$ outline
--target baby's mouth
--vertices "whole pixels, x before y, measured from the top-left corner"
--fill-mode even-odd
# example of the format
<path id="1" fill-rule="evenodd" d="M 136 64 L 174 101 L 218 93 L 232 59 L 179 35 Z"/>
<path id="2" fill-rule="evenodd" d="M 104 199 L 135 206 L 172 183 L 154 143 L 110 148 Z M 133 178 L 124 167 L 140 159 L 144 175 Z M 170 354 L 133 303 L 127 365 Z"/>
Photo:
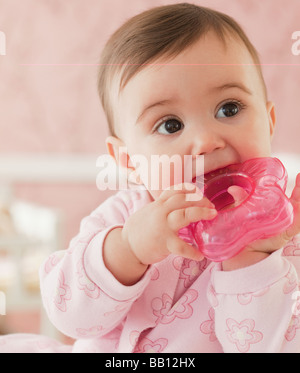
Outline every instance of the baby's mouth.
<path id="1" fill-rule="evenodd" d="M 205 183 L 206 183 L 217 176 L 224 174 L 225 174 L 227 169 L 228 169 L 229 165 L 227 165 L 227 166 L 216 169 L 209 172 L 204 175 L 204 179 Z"/>
<path id="2" fill-rule="evenodd" d="M 205 184 L 217 176 L 225 173 L 227 168 L 230 166 L 228 164 L 227 166 L 212 170 L 208 172 L 203 175 L 196 176 L 192 179 L 192 183 L 196 184 L 198 183 L 202 185 L 203 183 Z"/>

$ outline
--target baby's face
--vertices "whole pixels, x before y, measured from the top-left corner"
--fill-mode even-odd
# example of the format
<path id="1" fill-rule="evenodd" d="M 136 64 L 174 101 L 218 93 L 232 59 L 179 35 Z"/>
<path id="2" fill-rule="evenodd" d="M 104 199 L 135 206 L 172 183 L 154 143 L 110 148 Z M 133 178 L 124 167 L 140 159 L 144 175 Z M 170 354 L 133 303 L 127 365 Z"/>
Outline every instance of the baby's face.
<path id="1" fill-rule="evenodd" d="M 223 44 L 213 33 L 209 33 L 185 51 L 171 60 L 162 59 L 146 67 L 131 79 L 119 95 L 115 94 L 113 103 L 116 133 L 124 143 L 130 156 L 141 155 L 150 163 L 151 155 L 160 155 L 165 154 L 170 157 L 176 155 L 183 159 L 185 155 L 192 155 L 194 161 L 198 155 L 204 155 L 204 173 L 235 163 L 239 163 L 251 158 L 271 156 L 271 139 L 275 122 L 273 104 L 265 100 L 263 86 L 256 68 L 250 55 L 245 46 L 233 39 L 228 41 L 226 49 Z M 142 179 L 155 200 L 160 194 L 162 190 L 153 190 L 146 170 L 139 167 Z M 198 175 L 194 169 L 192 178 Z M 175 179 L 171 184 L 181 182 Z"/>

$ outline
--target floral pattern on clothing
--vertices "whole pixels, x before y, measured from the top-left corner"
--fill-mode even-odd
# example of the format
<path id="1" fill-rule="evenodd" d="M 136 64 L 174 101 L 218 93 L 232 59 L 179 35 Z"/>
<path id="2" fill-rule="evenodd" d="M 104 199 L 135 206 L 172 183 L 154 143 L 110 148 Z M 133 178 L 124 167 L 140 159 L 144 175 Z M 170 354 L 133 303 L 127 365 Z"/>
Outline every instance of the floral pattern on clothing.
<path id="1" fill-rule="evenodd" d="M 283 289 L 283 293 L 286 294 L 290 293 L 291 292 L 296 289 L 298 285 L 297 280 L 296 274 L 292 271 L 290 270 L 285 277 L 286 277 L 287 281 L 284 284 Z"/>
<path id="2" fill-rule="evenodd" d="M 159 271 L 154 265 L 151 269 L 151 280 L 154 281 L 158 280 L 160 275 Z"/>
<path id="3" fill-rule="evenodd" d="M 45 263 L 44 266 L 44 271 L 46 274 L 50 273 L 53 268 L 59 263 L 61 259 L 59 258 L 57 254 L 51 254 Z"/>
<path id="4" fill-rule="evenodd" d="M 178 271 L 182 270 L 181 269 L 182 264 L 183 265 L 184 258 L 181 256 L 175 256 L 172 262 L 174 268 Z"/>
<path id="5" fill-rule="evenodd" d="M 252 343 L 253 344 L 260 342 L 263 338 L 263 334 L 255 329 L 255 324 L 254 320 L 250 319 L 245 319 L 239 323 L 231 318 L 227 319 L 226 324 L 228 329 L 226 331 L 227 337 L 230 342 L 236 345 L 237 350 L 244 353 L 249 351 Z"/>
<path id="6" fill-rule="evenodd" d="M 133 345 L 133 347 L 137 344 L 140 334 L 137 330 L 134 330 L 130 333 L 129 337 L 129 341 L 132 347 Z"/>
<path id="7" fill-rule="evenodd" d="M 210 335 L 209 336 L 209 341 L 212 342 L 216 341 L 217 339 L 215 332 L 215 312 L 213 308 L 210 308 L 208 312 L 209 320 L 204 321 L 200 326 L 200 331 L 204 334 Z"/>
<path id="8" fill-rule="evenodd" d="M 69 286 L 65 283 L 65 278 L 64 273 L 60 270 L 58 281 L 58 285 L 56 289 L 56 293 L 55 295 L 54 302 L 56 306 L 60 311 L 65 312 L 66 312 L 67 308 L 67 301 L 70 301 L 72 297 L 71 290 Z"/>
<path id="9" fill-rule="evenodd" d="M 296 335 L 297 329 L 300 329 L 300 314 L 294 314 L 292 317 L 289 325 L 285 335 L 285 339 L 288 341 L 292 341 L 295 337 Z"/>
<path id="10" fill-rule="evenodd" d="M 207 265 L 207 260 L 206 258 L 199 262 L 200 261 L 189 260 L 191 259 L 184 259 L 180 264 L 179 259 L 175 258 L 173 263 L 174 267 L 178 270 L 181 270 L 180 276 L 179 278 L 184 281 L 184 287 L 188 289 L 191 285 L 200 275 L 205 269 Z"/>
<path id="11" fill-rule="evenodd" d="M 153 298 L 152 305 L 153 313 L 157 318 L 157 323 L 159 322 L 163 324 L 171 323 L 174 319 L 178 318 L 183 319 L 187 319 L 192 316 L 193 312 L 193 307 L 192 309 L 191 303 L 195 301 L 198 296 L 198 292 L 193 289 L 189 289 L 172 307 L 172 298 L 168 294 L 164 293 L 161 298 Z"/>
<path id="12" fill-rule="evenodd" d="M 168 340 L 165 338 L 160 338 L 156 340 L 153 341 L 147 338 L 143 338 L 138 344 L 138 345 L 134 352 L 137 353 L 159 353 L 163 352 L 163 351 L 168 344 Z"/>
<path id="13" fill-rule="evenodd" d="M 67 254 L 72 255 L 75 249 L 77 251 L 75 252 L 83 251 L 95 236 L 97 233 L 89 231 L 88 229 L 85 233 L 86 234 L 79 235 L 73 238 L 70 243 L 68 250 L 66 252 Z"/>
<path id="14" fill-rule="evenodd" d="M 96 325 L 98 326 L 94 326 L 87 329 L 81 328 L 77 328 L 76 330 L 78 337 L 94 337 L 98 336 L 103 330 L 103 327 L 100 325 Z"/>
<path id="15" fill-rule="evenodd" d="M 88 278 L 85 271 L 81 260 L 80 260 L 77 265 L 77 271 L 76 273 L 78 277 L 77 278 L 78 287 L 79 289 L 84 291 L 87 296 L 93 299 L 97 299 L 100 295 L 100 291 L 99 287 Z"/>
<path id="16" fill-rule="evenodd" d="M 284 247 L 283 251 L 283 255 L 288 256 L 300 256 L 300 235 L 296 235 L 298 236 L 294 236 L 292 240 Z"/>

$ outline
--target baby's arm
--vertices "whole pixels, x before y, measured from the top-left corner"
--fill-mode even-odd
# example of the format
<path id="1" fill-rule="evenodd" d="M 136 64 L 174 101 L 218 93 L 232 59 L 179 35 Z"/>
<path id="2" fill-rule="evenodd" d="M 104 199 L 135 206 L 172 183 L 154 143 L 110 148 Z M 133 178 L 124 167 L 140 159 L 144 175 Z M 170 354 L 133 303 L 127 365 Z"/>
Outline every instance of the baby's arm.
<path id="1" fill-rule="evenodd" d="M 204 257 L 199 251 L 179 238 L 177 233 L 179 229 L 184 227 L 195 221 L 214 218 L 217 213 L 213 205 L 208 199 L 204 198 L 199 193 L 199 200 L 195 202 L 189 199 L 189 194 L 196 191 L 196 187 L 190 184 L 189 185 L 181 184 L 164 191 L 157 200 L 145 206 L 128 218 L 124 226 L 111 231 L 106 238 L 104 245 L 104 259 L 106 266 L 121 283 L 125 285 L 133 285 L 143 276 L 149 265 L 161 261 L 171 254 L 176 254 L 188 258 L 196 260 L 200 260 Z"/>
<path id="2" fill-rule="evenodd" d="M 162 260 L 173 251 L 188 257 L 203 257 L 200 253 L 177 237 L 176 230 L 192 221 L 207 217 L 207 208 L 198 206 L 211 204 L 204 199 L 197 202 L 186 201 L 187 190 L 178 191 L 170 190 L 163 192 L 159 201 L 151 202 L 150 198 L 146 198 L 146 192 L 135 191 L 127 192 L 120 192 L 106 201 L 90 216 L 84 219 L 81 225 L 80 233 L 71 242 L 68 250 L 57 252 L 50 256 L 40 270 L 41 290 L 44 305 L 51 321 L 61 332 L 76 339 L 104 335 L 120 325 L 130 309 L 133 303 L 142 293 L 150 281 L 152 271 L 146 271 L 149 264 Z"/>
<path id="3" fill-rule="evenodd" d="M 145 276 L 136 286 L 128 287 L 119 284 L 106 268 L 102 259 L 103 242 L 112 229 L 123 226 L 130 213 L 131 209 L 137 209 L 150 201 L 147 194 L 135 191 L 130 192 L 122 191 L 107 200 L 89 216 L 83 219 L 79 233 L 71 242 L 68 250 L 57 251 L 50 256 L 40 268 L 41 291 L 43 302 L 50 320 L 61 332 L 75 339 L 82 338 L 88 338 L 105 334 L 120 324 L 135 300 L 147 285 L 150 280 L 149 276 Z"/>

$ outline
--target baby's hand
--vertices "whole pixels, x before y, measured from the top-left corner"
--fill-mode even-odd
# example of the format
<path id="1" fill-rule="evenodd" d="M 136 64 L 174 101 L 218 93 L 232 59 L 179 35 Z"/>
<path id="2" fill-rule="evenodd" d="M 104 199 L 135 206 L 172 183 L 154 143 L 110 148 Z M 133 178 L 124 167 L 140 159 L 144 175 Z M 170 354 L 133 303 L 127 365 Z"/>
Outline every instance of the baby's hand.
<path id="1" fill-rule="evenodd" d="M 180 184 L 163 191 L 158 199 L 139 210 L 131 216 L 126 222 L 122 231 L 122 237 L 129 246 L 136 257 L 140 262 L 147 265 L 161 261 L 171 253 L 195 260 L 202 260 L 203 256 L 199 251 L 179 238 L 177 232 L 182 228 L 193 222 L 213 219 L 217 213 L 212 203 L 206 198 L 204 198 L 200 190 L 193 184 Z M 195 192 L 197 192 L 199 197 L 196 201 Z"/>
<path id="2" fill-rule="evenodd" d="M 264 239 L 257 240 L 250 244 L 239 254 L 233 258 L 223 262 L 223 270 L 232 270 L 247 266 L 259 261 L 266 257 L 271 253 L 283 247 L 296 235 L 300 232 L 300 174 L 297 174 L 296 183 L 291 196 L 290 201 L 294 209 L 294 219 L 292 225 L 287 230 L 280 234 Z M 233 195 L 237 204 L 241 203 L 245 196 L 243 191 L 236 189 L 227 190 Z"/>

